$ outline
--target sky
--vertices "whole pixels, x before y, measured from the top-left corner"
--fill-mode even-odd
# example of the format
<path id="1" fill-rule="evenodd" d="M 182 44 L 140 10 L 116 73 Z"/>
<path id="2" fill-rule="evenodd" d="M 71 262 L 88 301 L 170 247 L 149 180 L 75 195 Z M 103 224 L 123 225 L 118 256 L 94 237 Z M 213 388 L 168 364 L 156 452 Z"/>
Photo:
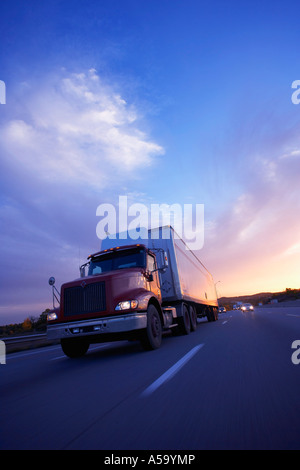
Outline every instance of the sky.
<path id="1" fill-rule="evenodd" d="M 129 203 L 156 204 L 204 204 L 204 245 L 196 254 L 213 275 L 220 297 L 281 291 L 287 288 L 300 288 L 300 106 L 293 99 L 293 82 L 300 79 L 299 54 L 300 33 L 299 22 L 300 6 L 298 0 L 218 0 L 214 1 L 194 0 L 2 0 L 0 6 L 0 85 L 5 83 L 5 98 L 0 105 L 0 238 L 1 260 L 0 283 L 0 324 L 19 322 L 29 316 L 38 316 L 53 304 L 48 278 L 54 275 L 57 287 L 78 276 L 78 269 L 90 253 L 100 250 L 102 244 L 96 234 L 98 206 L 105 203 L 117 205 L 120 196 L 127 195 Z"/>

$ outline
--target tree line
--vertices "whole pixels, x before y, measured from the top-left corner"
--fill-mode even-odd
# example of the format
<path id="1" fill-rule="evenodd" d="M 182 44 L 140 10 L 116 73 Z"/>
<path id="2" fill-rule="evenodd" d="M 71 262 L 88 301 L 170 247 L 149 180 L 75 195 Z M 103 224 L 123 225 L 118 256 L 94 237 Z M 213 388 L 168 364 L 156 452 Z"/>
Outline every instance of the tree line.
<path id="1" fill-rule="evenodd" d="M 50 309 L 46 309 L 39 317 L 29 316 L 25 318 L 23 322 L 19 323 L 5 325 L 0 327 L 0 336 L 4 337 L 9 336 L 25 334 L 33 332 L 46 332 L 47 326 L 47 315 Z"/>

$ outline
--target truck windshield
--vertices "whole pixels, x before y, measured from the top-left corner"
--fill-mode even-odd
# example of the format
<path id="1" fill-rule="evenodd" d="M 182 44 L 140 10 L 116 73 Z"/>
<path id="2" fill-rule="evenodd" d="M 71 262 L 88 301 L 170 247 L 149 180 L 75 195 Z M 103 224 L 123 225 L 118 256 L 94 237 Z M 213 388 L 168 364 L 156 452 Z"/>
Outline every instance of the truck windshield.
<path id="1" fill-rule="evenodd" d="M 133 249 L 115 252 L 104 254 L 91 260 L 88 275 L 94 275 L 99 274 L 110 271 L 120 269 L 136 267 L 146 267 L 146 258 L 144 249 L 138 248 L 140 249 Z"/>

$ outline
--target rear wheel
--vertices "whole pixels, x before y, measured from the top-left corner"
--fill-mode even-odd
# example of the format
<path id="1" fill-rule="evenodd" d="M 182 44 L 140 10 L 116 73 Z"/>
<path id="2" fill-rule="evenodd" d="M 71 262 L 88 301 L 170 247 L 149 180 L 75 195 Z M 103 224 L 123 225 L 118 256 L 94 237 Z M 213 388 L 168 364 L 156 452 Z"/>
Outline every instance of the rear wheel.
<path id="1" fill-rule="evenodd" d="M 208 310 L 207 314 L 207 318 L 209 322 L 213 322 L 218 320 L 218 309 L 213 307 L 209 307 Z"/>
<path id="2" fill-rule="evenodd" d="M 62 339 L 61 342 L 61 346 L 64 353 L 64 354 L 70 358 L 75 358 L 82 357 L 88 351 L 89 347 L 89 343 L 85 341 L 76 338 L 72 338 L 68 339 Z"/>
<path id="3" fill-rule="evenodd" d="M 196 330 L 197 326 L 197 316 L 196 311 L 194 306 L 190 306 L 190 316 L 191 330 L 192 332 Z"/>
<path id="4" fill-rule="evenodd" d="M 214 321 L 213 314 L 213 313 L 210 307 L 207 307 L 207 316 L 206 314 L 208 322 L 210 322 Z"/>
<path id="5" fill-rule="evenodd" d="M 214 315 L 215 321 L 218 321 L 218 308 L 214 308 Z"/>
<path id="6" fill-rule="evenodd" d="M 162 324 L 160 316 L 158 311 L 155 306 L 151 304 L 148 306 L 147 315 L 147 327 L 142 336 L 141 341 L 142 346 L 146 350 L 152 350 L 157 349 L 161 346 L 162 336 Z"/>
<path id="7" fill-rule="evenodd" d="M 188 307 L 185 303 L 182 308 L 183 310 L 182 312 L 183 314 L 181 318 L 179 318 L 180 322 L 180 330 L 182 334 L 188 335 L 191 331 L 191 322 Z"/>

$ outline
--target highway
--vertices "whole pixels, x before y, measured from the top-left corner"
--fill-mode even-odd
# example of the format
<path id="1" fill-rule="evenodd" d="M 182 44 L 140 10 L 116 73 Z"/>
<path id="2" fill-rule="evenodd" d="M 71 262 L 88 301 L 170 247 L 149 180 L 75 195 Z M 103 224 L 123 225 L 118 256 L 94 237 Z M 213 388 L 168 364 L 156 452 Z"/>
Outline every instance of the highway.
<path id="1" fill-rule="evenodd" d="M 0 396 L 1 410 L 0 449 L 44 449 L 169 450 L 236 449 L 300 449 L 300 366 L 292 362 L 292 343 L 300 338 L 300 307 L 285 308 L 258 308 L 253 312 L 230 311 L 220 315 L 218 322 L 210 323 L 201 319 L 196 331 L 187 336 L 166 335 L 159 350 L 145 353 L 138 342 L 122 342 L 93 345 L 85 357 L 71 360 L 64 356 L 59 345 L 7 355 L 6 365 L 0 365 Z"/>

